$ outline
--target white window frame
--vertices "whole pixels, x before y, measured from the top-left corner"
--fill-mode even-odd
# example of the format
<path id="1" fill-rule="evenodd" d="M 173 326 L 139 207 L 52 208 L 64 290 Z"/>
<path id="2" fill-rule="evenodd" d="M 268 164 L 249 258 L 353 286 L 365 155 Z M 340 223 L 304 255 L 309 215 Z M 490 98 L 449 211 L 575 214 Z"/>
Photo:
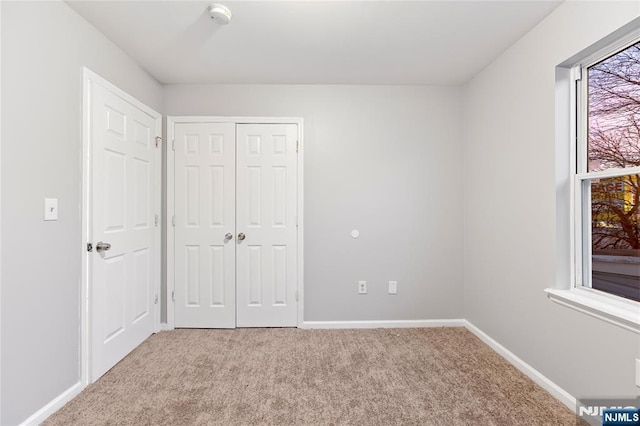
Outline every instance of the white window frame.
<path id="1" fill-rule="evenodd" d="M 587 69 L 618 52 L 640 41 L 640 30 L 636 29 L 628 32 L 603 46 L 587 49 L 580 59 L 563 68 L 568 69 L 569 87 L 565 92 L 570 97 L 560 104 L 569 107 L 567 127 L 561 138 L 569 142 L 569 155 L 568 174 L 570 199 L 568 203 L 569 217 L 569 257 L 571 265 L 568 272 L 569 284 L 568 288 L 564 283 L 558 283 L 557 288 L 549 288 L 545 290 L 552 301 L 640 334 L 640 302 L 628 299 L 591 288 L 591 274 L 583 271 L 591 271 L 591 205 L 585 201 L 590 200 L 590 186 L 584 183 L 596 179 L 618 177 L 630 174 L 640 174 L 640 167 L 620 169 L 610 169 L 594 172 L 587 171 L 588 75 Z"/>

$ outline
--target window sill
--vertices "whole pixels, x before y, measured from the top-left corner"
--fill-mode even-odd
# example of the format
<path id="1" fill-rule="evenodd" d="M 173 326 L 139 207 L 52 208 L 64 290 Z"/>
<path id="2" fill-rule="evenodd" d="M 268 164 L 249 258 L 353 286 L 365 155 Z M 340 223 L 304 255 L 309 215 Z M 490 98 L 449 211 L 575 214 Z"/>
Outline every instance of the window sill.
<path id="1" fill-rule="evenodd" d="M 591 316 L 618 326 L 635 333 L 640 334 L 640 303 L 614 296 L 604 294 L 596 290 L 588 289 L 577 289 L 564 290 L 548 288 L 545 291 L 550 299 L 555 302 Z"/>

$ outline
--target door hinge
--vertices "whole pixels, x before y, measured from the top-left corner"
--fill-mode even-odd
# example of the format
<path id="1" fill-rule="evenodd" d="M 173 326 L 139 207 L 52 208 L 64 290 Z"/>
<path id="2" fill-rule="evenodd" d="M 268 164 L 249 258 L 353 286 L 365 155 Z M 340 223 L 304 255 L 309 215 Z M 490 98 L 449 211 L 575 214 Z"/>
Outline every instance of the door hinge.
<path id="1" fill-rule="evenodd" d="M 162 138 L 158 136 L 158 137 L 155 138 L 155 146 L 157 149 L 160 145 L 162 141 Z"/>
<path id="2" fill-rule="evenodd" d="M 171 297 L 172 297 L 172 301 L 175 302 L 175 290 L 172 290 Z"/>
<path id="3" fill-rule="evenodd" d="M 155 295 L 154 304 L 158 304 L 158 296 L 157 294 Z"/>
<path id="4" fill-rule="evenodd" d="M 157 227 L 159 223 L 159 216 L 157 213 L 155 216 L 155 227 Z"/>
<path id="5" fill-rule="evenodd" d="M 173 215 L 172 218 L 172 226 L 176 227 L 175 226 L 175 215 Z"/>
<path id="6" fill-rule="evenodd" d="M 172 150 L 175 151 L 175 140 L 172 140 Z"/>
<path id="7" fill-rule="evenodd" d="M 295 292 L 295 301 L 298 302 L 299 300 L 299 292 L 297 289 Z"/>
<path id="8" fill-rule="evenodd" d="M 88 252 L 92 252 L 93 251 L 93 247 L 92 243 L 87 243 L 86 247 Z"/>
<path id="9" fill-rule="evenodd" d="M 295 224 L 297 228 L 299 226 L 298 217 L 296 214 L 295 219 Z"/>
<path id="10" fill-rule="evenodd" d="M 300 152 L 299 151 L 299 148 L 300 144 L 298 139 L 296 142 L 296 153 Z"/>

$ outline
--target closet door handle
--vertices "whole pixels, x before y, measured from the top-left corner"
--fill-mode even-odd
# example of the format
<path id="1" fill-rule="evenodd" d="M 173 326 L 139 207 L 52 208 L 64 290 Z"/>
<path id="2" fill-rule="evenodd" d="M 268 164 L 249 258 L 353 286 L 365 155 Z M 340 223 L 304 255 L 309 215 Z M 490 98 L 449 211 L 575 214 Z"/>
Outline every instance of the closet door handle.
<path id="1" fill-rule="evenodd" d="M 237 238 L 239 241 L 243 241 L 246 237 L 244 233 L 240 233 Z"/>
<path id="2" fill-rule="evenodd" d="M 225 236 L 225 240 L 227 240 L 227 241 L 232 239 L 233 238 L 233 234 L 231 233 L 227 233 Z"/>

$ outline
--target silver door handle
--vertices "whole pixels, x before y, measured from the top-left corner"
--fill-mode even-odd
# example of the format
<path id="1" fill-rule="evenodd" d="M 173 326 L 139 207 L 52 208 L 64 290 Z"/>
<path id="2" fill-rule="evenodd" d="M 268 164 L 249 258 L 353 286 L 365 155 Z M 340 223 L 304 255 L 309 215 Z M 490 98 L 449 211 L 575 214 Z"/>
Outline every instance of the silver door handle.
<path id="1" fill-rule="evenodd" d="M 102 242 L 101 241 L 96 244 L 96 251 L 100 253 L 101 252 L 106 251 L 111 249 L 111 244 Z"/>
<path id="2" fill-rule="evenodd" d="M 231 240 L 233 237 L 232 233 L 227 233 L 225 236 L 225 240 Z"/>
<path id="3" fill-rule="evenodd" d="M 243 241 L 246 237 L 244 233 L 240 233 L 237 238 L 239 241 Z"/>

